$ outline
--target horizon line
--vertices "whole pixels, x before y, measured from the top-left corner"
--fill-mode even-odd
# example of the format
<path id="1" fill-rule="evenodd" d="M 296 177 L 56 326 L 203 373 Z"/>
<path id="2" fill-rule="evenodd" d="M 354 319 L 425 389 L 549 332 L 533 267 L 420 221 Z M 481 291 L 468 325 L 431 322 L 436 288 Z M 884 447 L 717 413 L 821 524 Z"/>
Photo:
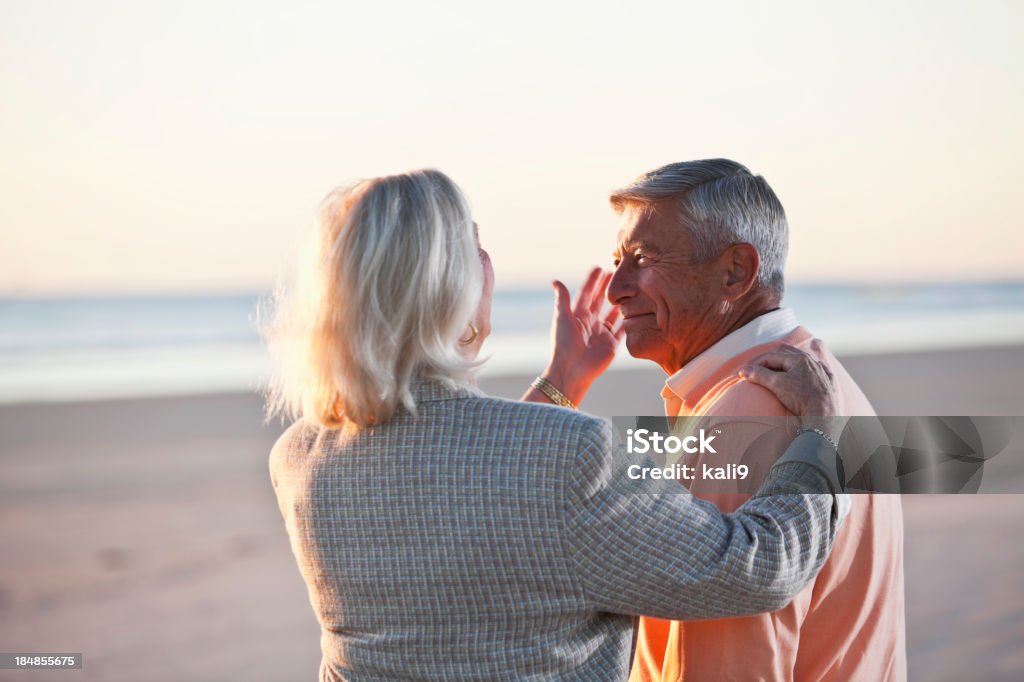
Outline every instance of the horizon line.
<path id="1" fill-rule="evenodd" d="M 133 290 L 98 289 L 88 292 L 65 290 L 44 291 L 12 290 L 0 290 L 0 301 L 51 300 L 185 298 L 215 298 L 272 297 L 275 287 L 260 288 L 250 287 L 205 288 L 175 289 L 141 288 Z M 890 289 L 926 286 L 1024 286 L 1024 277 L 997 276 L 993 277 L 965 277 L 938 279 L 916 278 L 909 279 L 799 278 L 787 282 L 787 287 L 814 287 Z M 533 293 L 550 289 L 550 283 L 539 279 L 536 284 L 522 282 L 496 287 L 496 293 Z M 579 284 L 575 282 L 565 282 L 571 288 Z"/>

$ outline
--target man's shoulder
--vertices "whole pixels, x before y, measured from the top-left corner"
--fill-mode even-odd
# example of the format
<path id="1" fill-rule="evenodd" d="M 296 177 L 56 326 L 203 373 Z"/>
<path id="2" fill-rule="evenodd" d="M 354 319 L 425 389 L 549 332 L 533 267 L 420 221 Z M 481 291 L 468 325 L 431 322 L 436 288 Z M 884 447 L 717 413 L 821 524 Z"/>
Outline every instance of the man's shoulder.
<path id="1" fill-rule="evenodd" d="M 732 377 L 721 382 L 704 396 L 695 410 L 698 414 L 709 416 L 718 416 L 741 417 L 751 416 L 770 417 L 787 417 L 792 415 L 771 391 L 761 386 L 737 377 Z"/>
<path id="2" fill-rule="evenodd" d="M 853 378 L 824 342 L 805 327 L 800 326 L 788 335 L 776 341 L 759 346 L 744 353 L 741 358 L 734 359 L 733 364 L 746 362 L 763 353 L 778 350 L 784 345 L 790 345 L 810 354 L 833 372 L 841 410 L 844 415 L 875 415 L 874 411 L 868 399 Z M 734 375 L 721 381 L 704 395 L 699 404 L 699 411 L 703 413 L 715 413 L 728 416 L 791 416 L 770 390 L 740 379 Z"/>
<path id="3" fill-rule="evenodd" d="M 841 411 L 846 416 L 873 416 L 875 412 L 869 400 L 855 380 L 832 352 L 824 341 L 801 326 L 799 330 L 799 341 L 790 344 L 812 355 L 827 367 L 833 373 Z M 811 346 L 816 340 L 817 350 Z M 790 343 L 785 338 L 783 342 Z"/>

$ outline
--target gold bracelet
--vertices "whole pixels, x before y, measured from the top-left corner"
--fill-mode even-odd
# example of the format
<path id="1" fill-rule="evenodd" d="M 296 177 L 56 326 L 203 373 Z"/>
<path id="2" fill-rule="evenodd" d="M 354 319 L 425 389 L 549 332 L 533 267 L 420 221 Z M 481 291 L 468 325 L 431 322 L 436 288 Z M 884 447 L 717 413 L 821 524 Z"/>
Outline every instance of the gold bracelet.
<path id="1" fill-rule="evenodd" d="M 537 377 L 531 385 L 542 393 L 551 400 L 554 404 L 571 409 L 577 409 L 577 406 L 556 387 L 549 381 L 541 377 Z"/>

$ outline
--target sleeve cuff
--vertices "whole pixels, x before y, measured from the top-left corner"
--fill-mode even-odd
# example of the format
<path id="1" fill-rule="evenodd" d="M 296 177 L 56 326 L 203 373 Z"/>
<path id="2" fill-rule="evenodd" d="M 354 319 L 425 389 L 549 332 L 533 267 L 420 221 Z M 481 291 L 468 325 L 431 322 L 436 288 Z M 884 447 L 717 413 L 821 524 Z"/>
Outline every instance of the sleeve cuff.
<path id="1" fill-rule="evenodd" d="M 831 443 L 817 433 L 807 431 L 799 434 L 776 463 L 775 467 L 796 462 L 809 465 L 821 473 L 826 479 L 833 495 L 839 496 L 845 490 L 843 478 L 841 474 L 842 466 L 837 452 Z"/>

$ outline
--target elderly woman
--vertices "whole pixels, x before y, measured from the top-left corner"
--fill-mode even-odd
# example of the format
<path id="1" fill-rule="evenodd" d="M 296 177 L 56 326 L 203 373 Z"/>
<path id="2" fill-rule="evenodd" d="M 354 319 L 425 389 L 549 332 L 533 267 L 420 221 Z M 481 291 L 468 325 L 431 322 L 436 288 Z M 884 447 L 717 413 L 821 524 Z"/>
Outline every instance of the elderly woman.
<path id="1" fill-rule="evenodd" d="M 603 278 L 593 273 L 572 310 L 565 289 L 559 286 L 555 359 L 522 403 L 487 397 L 471 386 L 477 353 L 489 331 L 493 271 L 462 193 L 447 176 L 429 170 L 367 180 L 333 192 L 325 201 L 295 287 L 280 300 L 270 342 L 281 363 L 271 391 L 270 409 L 299 419 L 274 446 L 269 469 L 291 544 L 322 631 L 320 680 L 477 679 L 621 680 L 628 675 L 636 615 L 683 620 L 740 615 L 782 608 L 816 573 L 828 554 L 838 521 L 836 451 L 821 432 L 802 432 L 772 470 L 757 496 L 731 515 L 683 493 L 676 482 L 648 480 L 619 486 L 609 423 L 551 403 L 572 404 L 561 390 L 581 392 L 615 352 L 614 315 L 599 316 Z M 827 378 L 808 356 L 775 357 L 795 375 L 774 375 L 780 399 L 802 414 L 830 414 L 834 398 Z"/>

